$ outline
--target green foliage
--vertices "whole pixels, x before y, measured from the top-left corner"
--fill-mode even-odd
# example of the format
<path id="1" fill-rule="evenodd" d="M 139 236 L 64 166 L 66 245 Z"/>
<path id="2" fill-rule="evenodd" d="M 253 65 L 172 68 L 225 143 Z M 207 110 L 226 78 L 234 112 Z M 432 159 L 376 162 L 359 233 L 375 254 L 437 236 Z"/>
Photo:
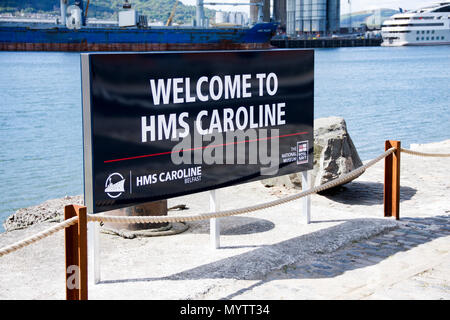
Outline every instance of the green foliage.
<path id="1" fill-rule="evenodd" d="M 0 0 L 0 13 L 11 12 L 17 12 L 34 13 L 41 12 L 59 14 L 59 0 Z M 132 5 L 140 14 L 147 15 L 149 21 L 159 21 L 166 22 L 175 4 L 176 0 L 129 0 Z M 117 12 L 121 9 L 124 2 L 123 0 L 90 0 L 88 12 L 88 18 L 93 17 L 103 19 L 115 19 L 117 16 Z M 180 1 L 177 6 L 174 18 L 174 23 L 190 23 L 195 16 L 195 6 L 186 6 Z M 212 18 L 216 12 L 205 8 L 205 16 Z M 69 5 L 73 4 L 75 0 L 69 0 Z M 84 0 L 85 6 L 88 0 Z"/>
<path id="2" fill-rule="evenodd" d="M 43 11 L 48 12 L 54 11 L 54 6 L 59 7 L 59 1 L 45 0 L 35 1 L 37 0 L 0 0 L 0 12 L 4 12 L 4 8 L 9 10 L 14 9 L 14 11 L 33 12 Z"/>

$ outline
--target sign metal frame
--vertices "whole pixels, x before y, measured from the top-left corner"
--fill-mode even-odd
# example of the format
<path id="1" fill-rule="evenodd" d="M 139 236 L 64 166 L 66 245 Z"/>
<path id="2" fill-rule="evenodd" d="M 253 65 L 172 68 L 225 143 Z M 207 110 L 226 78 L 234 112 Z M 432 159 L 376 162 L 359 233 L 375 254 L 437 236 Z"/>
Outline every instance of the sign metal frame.
<path id="1" fill-rule="evenodd" d="M 82 87 L 83 119 L 83 151 L 84 173 L 84 194 L 85 204 L 88 209 L 88 213 L 97 213 L 109 210 L 97 210 L 95 205 L 96 195 L 94 177 L 94 152 L 93 148 L 95 148 L 93 135 L 95 130 L 93 127 L 94 122 L 93 115 L 92 77 L 91 56 L 122 56 L 127 55 L 131 58 L 141 55 L 148 55 L 157 57 L 174 54 L 181 55 L 201 55 L 206 56 L 209 54 L 230 54 L 230 51 L 189 51 L 187 52 L 175 52 L 129 53 L 97 53 L 93 54 L 89 53 L 85 53 L 81 54 Z M 313 155 L 313 124 L 314 102 L 314 50 L 300 50 L 296 49 L 282 50 L 255 50 L 233 51 L 232 54 L 250 54 L 259 55 L 265 52 L 295 52 L 299 53 L 299 60 L 307 56 L 312 66 L 308 66 L 308 71 L 312 70 L 312 75 L 308 75 L 312 79 L 305 80 L 312 82 L 312 96 L 308 108 L 313 108 L 307 111 L 309 115 L 308 124 L 310 132 L 307 137 L 301 139 L 307 141 L 308 151 L 308 161 L 299 163 L 295 172 L 300 172 L 312 169 Z M 227 185 L 219 184 L 216 186 L 206 187 L 196 191 L 189 191 L 184 194 L 188 194 L 216 189 L 224 186 L 228 186 L 278 176 L 282 174 L 278 174 L 273 176 L 256 176 L 243 181 L 236 180 L 236 181 Z M 121 204 L 118 208 L 139 204 L 135 202 L 127 205 Z M 183 195 L 178 193 L 167 198 Z M 140 203 L 159 200 L 147 200 Z M 185 102 L 186 108 L 190 108 Z M 284 55 L 280 53 L 280 58 Z M 130 190 L 131 188 L 131 179 L 130 181 Z M 289 172 L 284 174 L 293 173 Z"/>

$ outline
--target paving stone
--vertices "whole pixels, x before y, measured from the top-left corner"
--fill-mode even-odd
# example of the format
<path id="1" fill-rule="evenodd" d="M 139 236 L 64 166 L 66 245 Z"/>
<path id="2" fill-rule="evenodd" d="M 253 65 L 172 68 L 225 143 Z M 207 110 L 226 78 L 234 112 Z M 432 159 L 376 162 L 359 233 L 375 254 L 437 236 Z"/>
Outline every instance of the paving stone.
<path id="1" fill-rule="evenodd" d="M 364 243 L 359 243 L 354 246 L 354 247 L 361 250 L 372 249 L 376 249 L 378 246 L 368 244 Z"/>
<path id="2" fill-rule="evenodd" d="M 366 241 L 367 244 L 374 246 L 378 246 L 381 244 L 371 241 Z"/>
<path id="3" fill-rule="evenodd" d="M 381 261 L 385 259 L 378 256 L 368 256 L 367 255 L 366 260 L 371 262 L 375 264 L 379 263 Z"/>
<path id="4" fill-rule="evenodd" d="M 381 248 L 392 244 L 392 243 L 396 243 L 397 241 L 396 237 L 391 239 L 383 239 L 385 240 L 381 243 L 380 244 L 377 248 Z"/>
<path id="5" fill-rule="evenodd" d="M 405 233 L 405 230 L 401 230 L 397 231 L 391 231 L 390 234 L 393 235 L 397 236 L 401 236 L 405 235 L 406 231 Z"/>
<path id="6" fill-rule="evenodd" d="M 450 233 L 438 232 L 434 232 L 435 238 L 444 237 L 446 237 L 450 235 Z"/>
<path id="7" fill-rule="evenodd" d="M 421 230 L 411 229 L 407 229 L 406 232 L 406 236 L 411 235 L 415 235 L 427 238 L 432 237 L 432 233 L 430 233 L 430 231 Z"/>
<path id="8" fill-rule="evenodd" d="M 341 252 L 339 257 L 335 259 L 339 262 L 344 263 L 350 263 L 351 261 L 348 257 L 344 256 L 345 254 L 345 252 Z"/>
<path id="9" fill-rule="evenodd" d="M 385 245 L 384 244 L 383 249 L 391 250 L 393 252 L 399 251 L 401 249 L 401 245 L 396 245 L 388 244 L 390 245 Z"/>
<path id="10" fill-rule="evenodd" d="M 387 239 L 382 238 L 378 239 L 374 239 L 373 241 L 377 243 L 378 243 L 379 246 L 386 245 L 384 244 L 389 244 L 390 242 L 395 241 L 395 237 L 394 239 Z"/>
<path id="11" fill-rule="evenodd" d="M 417 245 L 418 245 L 428 242 L 428 240 L 424 240 L 423 238 L 409 237 L 408 237 L 403 240 L 409 242 L 416 244 Z"/>
<path id="12" fill-rule="evenodd" d="M 350 270 L 355 262 L 351 261 L 350 261 L 347 263 L 337 262 L 333 264 L 333 267 L 337 270 Z"/>
<path id="13" fill-rule="evenodd" d="M 346 254 L 349 255 L 356 257 L 365 257 L 365 254 L 363 253 L 352 250 L 351 251 L 347 251 Z"/>
<path id="14" fill-rule="evenodd" d="M 416 243 L 406 240 L 402 239 L 398 239 L 398 242 L 402 243 L 403 245 L 412 246 L 416 246 Z"/>
<path id="15" fill-rule="evenodd" d="M 360 269 L 368 267 L 374 264 L 371 262 L 367 262 L 369 263 L 354 263 L 353 268 L 354 269 Z"/>
<path id="16" fill-rule="evenodd" d="M 367 258 L 365 259 L 360 259 L 356 260 L 355 265 L 360 265 L 362 267 L 366 267 L 374 264 L 372 263 L 374 262 L 367 260 Z"/>
<path id="17" fill-rule="evenodd" d="M 322 270 L 319 274 L 320 276 L 325 277 L 331 277 L 335 275 L 335 274 L 329 271 Z"/>
<path id="18" fill-rule="evenodd" d="M 317 268 L 324 269 L 333 269 L 330 266 L 318 263 L 314 263 L 311 265 Z"/>
<path id="19" fill-rule="evenodd" d="M 448 224 L 450 221 L 450 216 L 446 218 L 433 217 L 429 219 L 431 220 L 435 223 L 440 224 Z"/>
<path id="20" fill-rule="evenodd" d="M 374 251 L 376 250 L 371 250 L 365 253 L 372 256 L 377 256 L 382 257 L 384 258 L 389 256 L 393 254 L 392 253 L 391 251 L 382 250 Z"/>

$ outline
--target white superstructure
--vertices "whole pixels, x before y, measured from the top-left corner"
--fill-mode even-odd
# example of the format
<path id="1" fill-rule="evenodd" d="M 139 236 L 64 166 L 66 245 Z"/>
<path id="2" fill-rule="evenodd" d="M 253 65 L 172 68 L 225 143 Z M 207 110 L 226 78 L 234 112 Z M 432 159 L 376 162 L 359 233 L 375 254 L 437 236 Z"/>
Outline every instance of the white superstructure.
<path id="1" fill-rule="evenodd" d="M 450 44 L 450 2 L 439 2 L 439 3 L 413 11 L 393 15 L 390 19 L 384 22 L 382 28 L 383 46 L 427 45 L 437 45 Z"/>

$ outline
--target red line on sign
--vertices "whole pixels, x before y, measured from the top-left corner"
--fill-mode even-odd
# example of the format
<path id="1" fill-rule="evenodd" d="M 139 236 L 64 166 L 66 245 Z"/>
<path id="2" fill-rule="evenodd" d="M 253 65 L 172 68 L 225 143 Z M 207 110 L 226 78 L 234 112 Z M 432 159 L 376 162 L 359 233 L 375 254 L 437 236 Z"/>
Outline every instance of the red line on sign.
<path id="1" fill-rule="evenodd" d="M 130 160 L 142 158 L 157 156 L 169 154 L 176 153 L 183 151 L 192 151 L 202 149 L 218 147 L 230 145 L 233 145 L 250 142 L 255 142 L 265 140 L 270 140 L 276 138 L 282 138 L 292 136 L 307 134 L 309 132 L 297 132 L 299 133 L 295 133 L 277 136 L 257 139 L 240 141 L 222 144 L 212 145 L 201 147 L 186 149 L 177 150 L 158 153 L 143 155 L 117 159 L 107 160 L 103 162 L 106 163 L 116 162 Z"/>

